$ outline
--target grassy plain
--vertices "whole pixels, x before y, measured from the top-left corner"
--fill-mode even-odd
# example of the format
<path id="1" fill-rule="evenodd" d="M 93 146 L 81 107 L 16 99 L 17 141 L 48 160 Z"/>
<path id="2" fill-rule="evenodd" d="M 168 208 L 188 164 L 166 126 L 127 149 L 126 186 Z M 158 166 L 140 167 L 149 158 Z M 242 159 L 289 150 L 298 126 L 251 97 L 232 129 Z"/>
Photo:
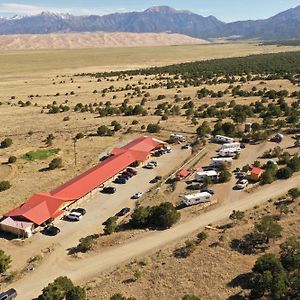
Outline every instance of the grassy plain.
<path id="1" fill-rule="evenodd" d="M 237 44 L 190 45 L 184 46 L 144 47 L 120 48 L 87 49 L 57 50 L 31 50 L 9 51 L 0 51 L 0 78 L 6 78 L 7 77 L 24 79 L 33 77 L 37 73 L 45 75 L 50 73 L 60 73 L 65 72 L 72 74 L 82 71 L 105 71 L 131 69 L 141 67 L 158 66 L 191 61 L 228 57 L 245 56 L 252 54 L 258 54 L 289 51 L 300 49 L 300 47 L 290 47 L 286 46 L 278 47 L 274 45 L 260 46 L 254 43 L 239 43 Z"/>

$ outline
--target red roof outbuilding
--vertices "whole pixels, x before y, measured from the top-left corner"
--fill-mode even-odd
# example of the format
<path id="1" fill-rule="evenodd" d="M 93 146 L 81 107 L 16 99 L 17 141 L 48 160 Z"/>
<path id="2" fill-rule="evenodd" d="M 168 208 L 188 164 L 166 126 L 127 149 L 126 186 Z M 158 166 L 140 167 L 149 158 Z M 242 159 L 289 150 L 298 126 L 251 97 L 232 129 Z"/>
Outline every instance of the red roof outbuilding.
<path id="1" fill-rule="evenodd" d="M 263 171 L 261 168 L 255 167 L 251 170 L 251 173 L 257 175 L 261 175 Z"/>
<path id="2" fill-rule="evenodd" d="M 189 176 L 191 173 L 189 170 L 183 169 L 177 172 L 177 176 L 182 177 L 180 178 L 185 178 Z"/>

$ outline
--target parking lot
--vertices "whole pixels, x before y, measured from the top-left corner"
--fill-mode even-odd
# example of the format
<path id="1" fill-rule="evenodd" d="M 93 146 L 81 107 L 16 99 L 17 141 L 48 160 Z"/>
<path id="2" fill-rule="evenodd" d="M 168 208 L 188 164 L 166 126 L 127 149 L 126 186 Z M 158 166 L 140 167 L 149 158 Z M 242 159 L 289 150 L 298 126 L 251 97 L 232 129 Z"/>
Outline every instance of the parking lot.
<path id="1" fill-rule="evenodd" d="M 63 220 L 59 220 L 55 221 L 55 226 L 59 227 L 61 231 L 58 235 L 53 237 L 38 233 L 28 240 L 24 242 L 22 254 L 13 254 L 16 252 L 11 250 L 14 262 L 14 268 L 18 268 L 23 266 L 25 262 L 32 253 L 37 253 L 42 249 L 55 245 L 55 248 L 66 250 L 77 245 L 80 238 L 97 233 L 102 233 L 103 223 L 107 218 L 113 216 L 123 208 L 127 207 L 133 210 L 137 201 L 130 198 L 137 192 L 143 192 L 145 197 L 149 189 L 155 185 L 149 183 L 156 175 L 165 176 L 178 167 L 179 168 L 182 164 L 191 154 L 191 149 L 182 150 L 180 146 L 172 146 L 173 151 L 160 157 L 151 157 L 148 161 L 156 161 L 159 165 L 153 169 L 147 169 L 140 167 L 137 168 L 138 174 L 129 179 L 126 184 L 116 184 L 111 181 L 104 186 L 115 186 L 117 191 L 113 194 L 104 194 L 99 191 L 90 201 L 79 205 L 86 209 L 87 213 L 83 216 L 79 222 L 74 222 Z"/>

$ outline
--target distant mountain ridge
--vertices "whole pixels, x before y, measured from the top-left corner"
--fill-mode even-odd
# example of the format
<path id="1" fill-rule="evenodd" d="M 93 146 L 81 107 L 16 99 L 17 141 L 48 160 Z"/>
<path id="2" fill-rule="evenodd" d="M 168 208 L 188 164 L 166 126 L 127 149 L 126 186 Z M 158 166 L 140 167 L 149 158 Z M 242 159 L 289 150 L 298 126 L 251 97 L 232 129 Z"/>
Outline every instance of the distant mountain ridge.
<path id="1" fill-rule="evenodd" d="M 0 18 L 0 35 L 21 34 L 41 34 L 58 33 L 81 32 L 95 32 L 99 31 L 110 32 L 157 33 L 163 32 L 178 33 L 197 38 L 211 38 L 235 36 L 248 39 L 255 38 L 267 40 L 276 39 L 292 39 L 300 37 L 300 6 L 285 11 L 265 20 L 247 21 L 241 21 L 229 23 L 225 23 L 212 16 L 204 17 L 189 11 L 179 10 L 166 6 L 157 6 L 147 9 L 142 12 L 117 13 L 101 16 L 96 15 L 82 16 L 76 16 L 69 14 L 61 14 L 45 12 L 38 15 L 20 17 L 16 16 L 12 18 Z"/>

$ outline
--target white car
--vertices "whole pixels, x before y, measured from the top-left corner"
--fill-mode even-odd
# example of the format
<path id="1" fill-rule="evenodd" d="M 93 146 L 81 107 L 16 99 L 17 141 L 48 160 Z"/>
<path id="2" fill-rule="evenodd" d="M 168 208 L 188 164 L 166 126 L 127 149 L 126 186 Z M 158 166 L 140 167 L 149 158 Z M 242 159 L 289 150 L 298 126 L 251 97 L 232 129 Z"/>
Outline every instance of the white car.
<path id="1" fill-rule="evenodd" d="M 157 167 L 157 162 L 153 161 L 152 161 L 148 163 L 147 164 L 145 167 L 147 169 L 153 169 Z"/>
<path id="2" fill-rule="evenodd" d="M 247 181 L 249 180 L 243 179 L 239 181 L 235 186 L 236 189 L 241 189 L 239 190 L 243 189 L 248 186 L 249 182 Z"/>
<path id="3" fill-rule="evenodd" d="M 144 192 L 139 192 L 135 193 L 132 197 L 132 199 L 138 199 L 142 197 L 143 193 Z"/>
<path id="4" fill-rule="evenodd" d="M 66 216 L 67 219 L 75 221 L 79 221 L 82 217 L 82 214 L 78 212 L 72 212 Z"/>

